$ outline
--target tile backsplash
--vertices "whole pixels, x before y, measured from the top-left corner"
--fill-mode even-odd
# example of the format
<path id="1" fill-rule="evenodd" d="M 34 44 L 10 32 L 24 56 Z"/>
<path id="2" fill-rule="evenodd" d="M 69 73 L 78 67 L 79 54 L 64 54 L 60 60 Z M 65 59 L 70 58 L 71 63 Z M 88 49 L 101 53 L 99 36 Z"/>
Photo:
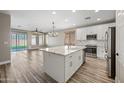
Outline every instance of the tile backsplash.
<path id="1" fill-rule="evenodd" d="M 96 45 L 98 47 L 104 47 L 104 45 L 105 41 L 95 40 L 83 40 L 79 41 L 76 41 L 76 45 L 83 45 L 81 46 L 90 45 Z"/>

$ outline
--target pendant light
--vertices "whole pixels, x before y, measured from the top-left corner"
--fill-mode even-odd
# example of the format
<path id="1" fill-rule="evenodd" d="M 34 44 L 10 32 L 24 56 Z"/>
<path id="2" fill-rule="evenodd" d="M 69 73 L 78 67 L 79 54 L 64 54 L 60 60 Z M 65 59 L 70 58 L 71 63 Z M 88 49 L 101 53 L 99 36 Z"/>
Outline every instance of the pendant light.
<path id="1" fill-rule="evenodd" d="M 39 31 L 37 27 L 35 31 L 31 31 L 35 34 L 38 35 L 44 33 L 40 31 Z"/>
<path id="2" fill-rule="evenodd" d="M 52 37 L 57 37 L 58 35 L 58 33 L 54 31 L 55 27 L 54 24 L 54 20 L 52 23 L 53 27 L 53 31 L 48 33 L 49 36 Z"/>

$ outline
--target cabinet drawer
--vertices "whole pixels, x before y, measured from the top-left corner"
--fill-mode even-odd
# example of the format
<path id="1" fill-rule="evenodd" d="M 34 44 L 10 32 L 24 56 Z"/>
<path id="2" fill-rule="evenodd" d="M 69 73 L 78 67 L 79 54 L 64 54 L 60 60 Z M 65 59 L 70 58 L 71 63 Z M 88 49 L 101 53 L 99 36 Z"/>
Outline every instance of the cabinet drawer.
<path id="1" fill-rule="evenodd" d="M 65 63 L 67 61 L 71 61 L 73 59 L 71 58 L 75 58 L 77 55 L 81 55 L 82 56 L 83 55 L 82 51 L 77 51 L 73 53 L 66 56 L 65 57 Z"/>

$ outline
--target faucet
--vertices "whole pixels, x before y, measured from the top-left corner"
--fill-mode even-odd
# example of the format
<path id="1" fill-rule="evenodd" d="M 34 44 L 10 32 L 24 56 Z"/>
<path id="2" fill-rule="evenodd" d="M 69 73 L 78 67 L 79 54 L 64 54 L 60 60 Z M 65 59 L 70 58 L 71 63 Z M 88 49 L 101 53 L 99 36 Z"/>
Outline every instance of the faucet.
<path id="1" fill-rule="evenodd" d="M 71 48 L 72 44 L 67 44 L 69 50 Z"/>

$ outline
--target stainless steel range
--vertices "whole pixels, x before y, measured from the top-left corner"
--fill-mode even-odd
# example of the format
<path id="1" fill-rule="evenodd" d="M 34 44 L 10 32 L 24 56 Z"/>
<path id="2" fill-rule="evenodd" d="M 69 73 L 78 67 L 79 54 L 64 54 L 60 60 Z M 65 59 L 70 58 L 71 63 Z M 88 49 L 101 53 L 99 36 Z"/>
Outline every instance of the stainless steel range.
<path id="1" fill-rule="evenodd" d="M 86 51 L 85 49 L 86 55 L 86 56 L 91 57 L 97 57 L 97 46 L 95 45 L 86 45 Z"/>

